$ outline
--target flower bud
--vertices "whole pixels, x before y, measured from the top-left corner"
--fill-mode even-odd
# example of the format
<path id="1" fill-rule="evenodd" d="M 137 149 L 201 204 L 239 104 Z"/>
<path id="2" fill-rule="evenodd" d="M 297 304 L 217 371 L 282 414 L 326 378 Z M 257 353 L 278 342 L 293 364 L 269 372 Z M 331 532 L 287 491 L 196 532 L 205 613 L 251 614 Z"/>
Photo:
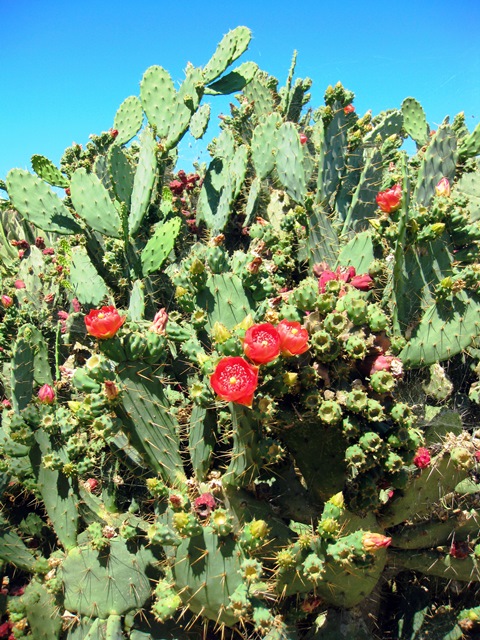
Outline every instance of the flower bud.
<path id="1" fill-rule="evenodd" d="M 2 305 L 6 308 L 8 308 L 12 306 L 13 304 L 13 300 L 10 296 L 6 295 L 2 295 L 1 298 Z"/>
<path id="2" fill-rule="evenodd" d="M 362 539 L 362 543 L 364 550 L 370 552 L 375 551 L 379 549 L 388 547 L 391 543 L 392 539 L 391 538 L 378 533 L 366 532 Z"/>
<path id="3" fill-rule="evenodd" d="M 438 183 L 435 188 L 435 192 L 437 196 L 439 196 L 450 197 L 451 193 L 451 189 L 449 181 L 446 177 L 443 177 Z"/>
<path id="4" fill-rule="evenodd" d="M 37 396 L 40 402 L 44 404 L 52 404 L 55 400 L 55 392 L 53 388 L 48 384 L 44 384 L 39 390 Z"/>

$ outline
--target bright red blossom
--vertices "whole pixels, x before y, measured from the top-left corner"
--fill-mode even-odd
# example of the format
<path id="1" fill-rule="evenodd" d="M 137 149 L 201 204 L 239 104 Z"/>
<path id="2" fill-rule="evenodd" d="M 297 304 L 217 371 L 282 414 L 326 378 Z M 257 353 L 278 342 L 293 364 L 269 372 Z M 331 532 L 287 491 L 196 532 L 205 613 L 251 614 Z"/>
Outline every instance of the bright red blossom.
<path id="1" fill-rule="evenodd" d="M 240 357 L 229 356 L 222 359 L 218 364 L 214 372 L 210 378 L 210 382 L 215 393 L 223 400 L 228 401 L 247 406 L 251 406 L 253 400 L 253 396 L 258 383 L 258 368 L 248 363 L 247 361 Z"/>
<path id="2" fill-rule="evenodd" d="M 283 320 L 277 325 L 276 329 L 280 336 L 280 350 L 283 356 L 291 356 L 300 355 L 309 349 L 308 341 L 309 336 L 306 329 L 302 328 L 299 322 Z"/>
<path id="3" fill-rule="evenodd" d="M 413 460 L 414 465 L 421 469 L 428 467 L 430 464 L 431 458 L 430 453 L 426 447 L 420 447 L 417 451 L 415 456 Z"/>
<path id="4" fill-rule="evenodd" d="M 256 364 L 265 364 L 272 361 L 279 356 L 280 350 L 281 338 L 276 328 L 271 323 L 265 323 L 254 325 L 246 331 L 243 343 L 243 348 L 246 356 Z"/>
<path id="5" fill-rule="evenodd" d="M 88 333 L 96 338 L 105 339 L 113 337 L 125 321 L 125 316 L 120 316 L 117 310 L 114 306 L 105 306 L 98 310 L 91 310 L 85 318 L 85 324 Z"/>
<path id="6" fill-rule="evenodd" d="M 400 208 L 402 195 L 401 186 L 400 184 L 397 184 L 392 187 L 384 191 L 378 193 L 376 197 L 376 201 L 378 206 L 383 212 L 388 213 L 394 212 Z"/>
<path id="7" fill-rule="evenodd" d="M 344 113 L 347 115 L 351 113 L 355 112 L 355 108 L 353 104 L 349 104 L 344 107 Z"/>

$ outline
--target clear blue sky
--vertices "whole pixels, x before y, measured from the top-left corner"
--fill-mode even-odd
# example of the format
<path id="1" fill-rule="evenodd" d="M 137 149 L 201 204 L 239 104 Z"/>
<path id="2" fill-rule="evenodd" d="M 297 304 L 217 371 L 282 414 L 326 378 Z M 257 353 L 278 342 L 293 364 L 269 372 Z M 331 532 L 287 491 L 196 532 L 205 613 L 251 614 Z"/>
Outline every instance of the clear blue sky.
<path id="1" fill-rule="evenodd" d="M 355 105 L 359 115 L 372 108 L 373 113 L 399 106 L 404 97 L 413 96 L 423 104 L 432 129 L 446 116 L 464 111 L 471 131 L 480 120 L 480 1 L 364 0 L 319 0 L 296 5 L 290 0 L 244 0 L 216 2 L 191 2 L 83 0 L 77 2 L 46 0 L 0 0 L 1 31 L 0 48 L 0 176 L 3 180 L 10 167 L 30 168 L 31 154 L 44 154 L 57 163 L 64 149 L 74 141 L 85 145 L 90 134 L 111 128 L 117 108 L 127 95 L 138 95 L 140 79 L 147 68 L 156 63 L 169 70 L 175 82 L 181 82 L 187 61 L 203 67 L 223 34 L 238 25 L 246 25 L 253 31 L 253 41 L 240 61 L 252 60 L 284 83 L 294 48 L 298 50 L 297 76 L 313 78 L 313 105 L 319 107 L 326 86 L 340 81 L 356 93 Z M 196 154 L 201 144 L 190 150 Z"/>

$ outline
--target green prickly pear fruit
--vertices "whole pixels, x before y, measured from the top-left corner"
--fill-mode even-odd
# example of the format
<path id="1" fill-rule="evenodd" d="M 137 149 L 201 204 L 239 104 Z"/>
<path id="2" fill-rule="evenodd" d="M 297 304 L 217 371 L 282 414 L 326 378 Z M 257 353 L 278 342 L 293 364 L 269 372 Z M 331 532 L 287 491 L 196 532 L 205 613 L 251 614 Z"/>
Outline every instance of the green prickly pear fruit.
<path id="1" fill-rule="evenodd" d="M 398 424 L 407 427 L 412 425 L 414 420 L 413 416 L 412 411 L 408 405 L 404 403 L 398 402 L 391 408 L 390 413 L 391 418 Z"/>
<path id="2" fill-rule="evenodd" d="M 294 291 L 289 298 L 289 303 L 294 305 L 303 311 L 313 311 L 316 307 L 318 292 L 318 286 L 317 281 L 313 278 L 306 278 Z"/>
<path id="3" fill-rule="evenodd" d="M 462 447 L 454 447 L 450 452 L 450 458 L 457 468 L 468 470 L 472 469 L 474 465 L 474 456 L 466 448 Z"/>
<path id="4" fill-rule="evenodd" d="M 244 580 L 247 584 L 251 584 L 259 581 L 263 573 L 263 567 L 261 563 L 257 560 L 252 558 L 246 558 L 242 563 L 239 570 Z"/>
<path id="5" fill-rule="evenodd" d="M 286 571 L 295 567 L 296 563 L 296 555 L 291 548 L 287 547 L 277 552 L 275 557 L 277 569 L 280 572 Z"/>
<path id="6" fill-rule="evenodd" d="M 323 323 L 323 327 L 325 331 L 329 332 L 332 336 L 337 336 L 344 332 L 348 325 L 348 320 L 347 316 L 343 313 L 336 311 L 330 313 L 324 318 Z"/>
<path id="7" fill-rule="evenodd" d="M 335 309 L 336 301 L 336 297 L 331 293 L 324 292 L 318 295 L 316 302 L 315 307 L 321 315 L 325 315 L 331 312 Z"/>
<path id="8" fill-rule="evenodd" d="M 365 300 L 357 295 L 348 295 L 348 294 L 342 298 L 345 310 L 350 321 L 356 326 L 364 324 L 367 320 L 369 306 Z"/>
<path id="9" fill-rule="evenodd" d="M 141 333 L 135 332 L 130 334 L 124 338 L 123 344 L 128 361 L 129 360 L 135 361 L 143 357 L 147 349 L 147 340 Z"/>
<path id="10" fill-rule="evenodd" d="M 359 469 L 366 466 L 367 461 L 367 457 L 364 450 L 358 445 L 352 445 L 346 449 L 345 454 L 345 459 L 348 464 L 355 468 Z"/>
<path id="11" fill-rule="evenodd" d="M 158 478 L 148 478 L 146 481 L 146 485 L 148 490 L 152 496 L 159 498 L 166 498 L 169 494 L 169 490 L 167 486 Z"/>
<path id="12" fill-rule="evenodd" d="M 226 536 L 230 534 L 233 530 L 233 521 L 232 517 L 229 512 L 222 508 L 218 508 L 213 511 L 210 520 L 210 524 L 215 533 L 220 536 Z"/>
<path id="13" fill-rule="evenodd" d="M 339 355 L 341 348 L 337 342 L 327 331 L 321 330 L 314 333 L 311 339 L 312 348 L 313 348 L 318 358 L 322 362 L 329 362 L 335 359 Z"/>
<path id="14" fill-rule="evenodd" d="M 302 571 L 303 575 L 306 579 L 311 580 L 314 584 L 321 580 L 325 573 L 325 563 L 323 559 L 319 557 L 316 553 L 310 553 L 307 557 L 302 564 Z"/>
<path id="15" fill-rule="evenodd" d="M 327 539 L 335 538 L 340 530 L 340 526 L 338 522 L 335 518 L 322 518 L 317 527 L 317 531 L 322 538 Z"/>
<path id="16" fill-rule="evenodd" d="M 367 410 L 368 402 L 368 398 L 367 394 L 363 391 L 359 389 L 354 389 L 346 394 L 345 398 L 345 402 L 347 409 L 356 413 L 361 413 Z"/>
<path id="17" fill-rule="evenodd" d="M 229 270 L 228 256 L 225 250 L 222 246 L 211 246 L 207 248 L 206 256 L 206 260 L 209 267 L 213 274 L 221 274 Z"/>
<path id="18" fill-rule="evenodd" d="M 380 402 L 374 399 L 369 398 L 367 402 L 367 407 L 365 413 L 365 415 L 370 421 L 375 422 L 381 421 L 385 419 L 385 415 L 383 407 Z"/>
<path id="19" fill-rule="evenodd" d="M 147 532 L 147 536 L 149 540 L 153 543 L 159 544 L 167 546 L 178 546 L 181 542 L 181 538 L 176 534 L 165 524 L 157 523 L 153 523 L 149 528 Z"/>
<path id="20" fill-rule="evenodd" d="M 253 551 L 264 545 L 266 543 L 269 532 L 269 528 L 265 520 L 257 520 L 255 519 L 245 525 L 241 535 L 241 543 L 244 548 L 249 551 Z"/>
<path id="21" fill-rule="evenodd" d="M 324 424 L 330 425 L 337 424 L 341 420 L 342 416 L 342 410 L 339 404 L 332 400 L 325 400 L 320 404 L 317 415 Z"/>
<path id="22" fill-rule="evenodd" d="M 366 343 L 365 336 L 358 334 L 354 334 L 349 336 L 344 346 L 346 352 L 348 356 L 354 359 L 364 359 L 367 354 L 368 348 Z"/>
<path id="23" fill-rule="evenodd" d="M 201 533 L 202 527 L 196 518 L 193 514 L 182 511 L 178 511 L 172 515 L 172 523 L 175 529 L 182 535 L 188 537 L 192 537 Z"/>
<path id="24" fill-rule="evenodd" d="M 391 393 L 395 387 L 395 379 L 391 373 L 386 371 L 376 371 L 371 375 L 370 380 L 370 385 L 373 390 L 378 393 L 383 394 L 387 393 Z"/>
<path id="25" fill-rule="evenodd" d="M 377 433 L 373 432 L 368 432 L 363 434 L 359 440 L 359 445 L 365 452 L 370 453 L 381 454 L 385 446 L 381 438 Z"/>
<path id="26" fill-rule="evenodd" d="M 375 333 L 383 331 L 387 328 L 388 324 L 388 319 L 386 315 L 383 311 L 378 305 L 374 304 L 369 304 L 367 311 L 367 321 L 371 331 Z"/>

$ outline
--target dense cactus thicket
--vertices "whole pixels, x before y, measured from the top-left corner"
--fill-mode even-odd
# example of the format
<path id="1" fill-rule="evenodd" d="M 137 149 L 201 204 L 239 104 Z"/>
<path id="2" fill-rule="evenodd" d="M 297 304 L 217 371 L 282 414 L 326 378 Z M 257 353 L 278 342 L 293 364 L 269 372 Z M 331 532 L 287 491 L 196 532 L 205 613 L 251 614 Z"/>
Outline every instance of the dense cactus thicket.
<path id="1" fill-rule="evenodd" d="M 251 61 L 230 68 L 249 46 L 250 30 L 240 26 L 226 35 L 204 68 L 188 67 L 179 89 L 162 66 L 149 67 L 140 82 L 140 95 L 128 97 L 119 107 L 110 130 L 66 150 L 58 167 L 44 156 L 32 156 L 32 172 L 12 168 L 2 186 L 0 247 L 1 255 L 0 370 L 2 401 L 0 437 L 0 555 L 2 574 L 0 637 L 71 640 L 182 640 L 188 638 L 265 638 L 275 640 L 473 638 L 478 631 L 477 583 L 480 579 L 479 497 L 480 493 L 479 356 L 480 127 L 469 133 L 461 113 L 431 131 L 421 105 L 413 98 L 379 115 L 355 113 L 354 94 L 339 84 L 326 88 L 324 106 L 310 107 L 310 79 L 294 79 L 295 57 L 284 87 Z M 211 161 L 189 174 L 179 168 L 178 145 L 185 135 L 203 138 L 210 120 L 210 99 L 233 93 L 235 101 L 209 146 Z M 402 149 L 407 137 L 417 145 L 414 155 Z"/>

